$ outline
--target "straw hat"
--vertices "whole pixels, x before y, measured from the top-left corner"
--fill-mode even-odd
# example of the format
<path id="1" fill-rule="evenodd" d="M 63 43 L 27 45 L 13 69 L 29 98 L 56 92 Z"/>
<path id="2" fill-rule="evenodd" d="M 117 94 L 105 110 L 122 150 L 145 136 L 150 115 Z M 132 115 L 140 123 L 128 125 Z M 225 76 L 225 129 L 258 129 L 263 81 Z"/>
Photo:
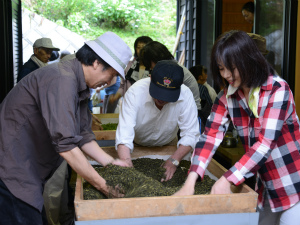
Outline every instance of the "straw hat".
<path id="1" fill-rule="evenodd" d="M 251 33 L 247 33 L 255 42 L 258 48 L 263 55 L 267 55 L 269 52 L 266 48 L 266 39 L 262 36 L 257 34 Z"/>

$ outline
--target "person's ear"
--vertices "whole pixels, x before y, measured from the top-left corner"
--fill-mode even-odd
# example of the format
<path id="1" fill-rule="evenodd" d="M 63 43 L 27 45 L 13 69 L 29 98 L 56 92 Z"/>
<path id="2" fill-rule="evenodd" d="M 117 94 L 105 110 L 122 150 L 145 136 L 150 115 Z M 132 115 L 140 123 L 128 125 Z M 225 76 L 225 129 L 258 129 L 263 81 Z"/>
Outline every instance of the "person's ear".
<path id="1" fill-rule="evenodd" d="M 93 68 L 96 70 L 98 67 L 100 63 L 99 63 L 97 59 L 93 62 Z"/>
<path id="2" fill-rule="evenodd" d="M 33 48 L 33 51 L 35 55 L 37 55 L 39 50 L 38 48 Z"/>

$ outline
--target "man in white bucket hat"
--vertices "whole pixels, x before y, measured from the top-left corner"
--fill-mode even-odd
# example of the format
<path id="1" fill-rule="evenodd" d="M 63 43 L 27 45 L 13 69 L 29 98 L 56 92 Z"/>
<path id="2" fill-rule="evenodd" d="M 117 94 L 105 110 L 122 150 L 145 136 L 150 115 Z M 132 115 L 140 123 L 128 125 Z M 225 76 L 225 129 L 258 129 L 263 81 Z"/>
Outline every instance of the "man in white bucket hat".
<path id="1" fill-rule="evenodd" d="M 109 84 L 113 78 L 119 74 L 124 77 L 124 70 L 132 55 L 131 50 L 120 37 L 111 32 L 107 32 L 93 41 L 86 42 L 84 46 L 80 48 L 76 54 L 76 58 L 44 67 L 36 70 L 21 80 L 10 92 L 2 102 L 0 106 L 0 189 L 1 200 L 0 204 L 1 210 L 0 214 L 3 224 L 45 224 L 43 210 L 43 188 L 45 183 L 64 159 L 77 173 L 96 188 L 105 194 L 109 194 L 115 197 L 123 197 L 117 189 L 108 187 L 105 180 L 94 170 L 82 152 L 84 152 L 104 166 L 111 164 L 124 165 L 123 161 L 118 160 L 105 153 L 99 146 L 91 129 L 91 115 L 88 109 L 89 88 L 94 88 Z"/>

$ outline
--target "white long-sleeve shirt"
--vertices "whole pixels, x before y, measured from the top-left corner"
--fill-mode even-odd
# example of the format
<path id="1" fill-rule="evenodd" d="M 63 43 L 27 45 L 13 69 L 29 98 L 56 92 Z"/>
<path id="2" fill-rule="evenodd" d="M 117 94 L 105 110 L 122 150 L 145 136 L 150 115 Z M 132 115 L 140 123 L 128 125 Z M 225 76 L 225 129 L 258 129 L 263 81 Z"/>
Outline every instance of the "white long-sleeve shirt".
<path id="1" fill-rule="evenodd" d="M 190 146 L 194 149 L 197 142 L 200 136 L 199 129 L 199 125 L 197 117 L 197 109 L 192 92 L 190 90 L 187 86 L 183 85 L 181 87 L 181 92 L 178 101 L 173 103 L 168 103 L 160 110 L 156 107 L 153 99 L 149 93 L 150 78 L 145 78 L 138 81 L 128 89 L 124 97 L 119 117 L 119 122 L 116 133 L 116 149 L 119 144 L 125 144 L 132 152 L 134 147 L 133 142 L 143 146 L 162 146 L 167 144 L 173 140 L 177 135 L 178 127 L 180 128 L 181 139 L 179 140 L 177 145 Z"/>

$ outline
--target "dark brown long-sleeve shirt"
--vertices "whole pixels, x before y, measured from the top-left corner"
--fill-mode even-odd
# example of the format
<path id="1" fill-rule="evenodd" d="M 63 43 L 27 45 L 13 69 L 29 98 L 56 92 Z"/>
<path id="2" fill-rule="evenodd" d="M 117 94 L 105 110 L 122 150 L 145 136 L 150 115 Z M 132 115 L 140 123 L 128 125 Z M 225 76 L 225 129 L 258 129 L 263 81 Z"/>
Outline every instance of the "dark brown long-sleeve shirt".
<path id="1" fill-rule="evenodd" d="M 76 147 L 80 147 L 96 138 L 91 130 L 91 115 L 88 109 L 87 102 L 89 95 L 89 89 L 86 84 L 81 63 L 76 59 L 61 63 L 53 64 L 34 71 L 24 78 L 13 88 L 0 105 L 0 178 L 5 184 L 14 196 L 33 206 L 41 211 L 43 204 L 43 200 L 42 195 L 44 183 L 60 164 L 62 159 L 58 153 L 70 150 Z"/>

